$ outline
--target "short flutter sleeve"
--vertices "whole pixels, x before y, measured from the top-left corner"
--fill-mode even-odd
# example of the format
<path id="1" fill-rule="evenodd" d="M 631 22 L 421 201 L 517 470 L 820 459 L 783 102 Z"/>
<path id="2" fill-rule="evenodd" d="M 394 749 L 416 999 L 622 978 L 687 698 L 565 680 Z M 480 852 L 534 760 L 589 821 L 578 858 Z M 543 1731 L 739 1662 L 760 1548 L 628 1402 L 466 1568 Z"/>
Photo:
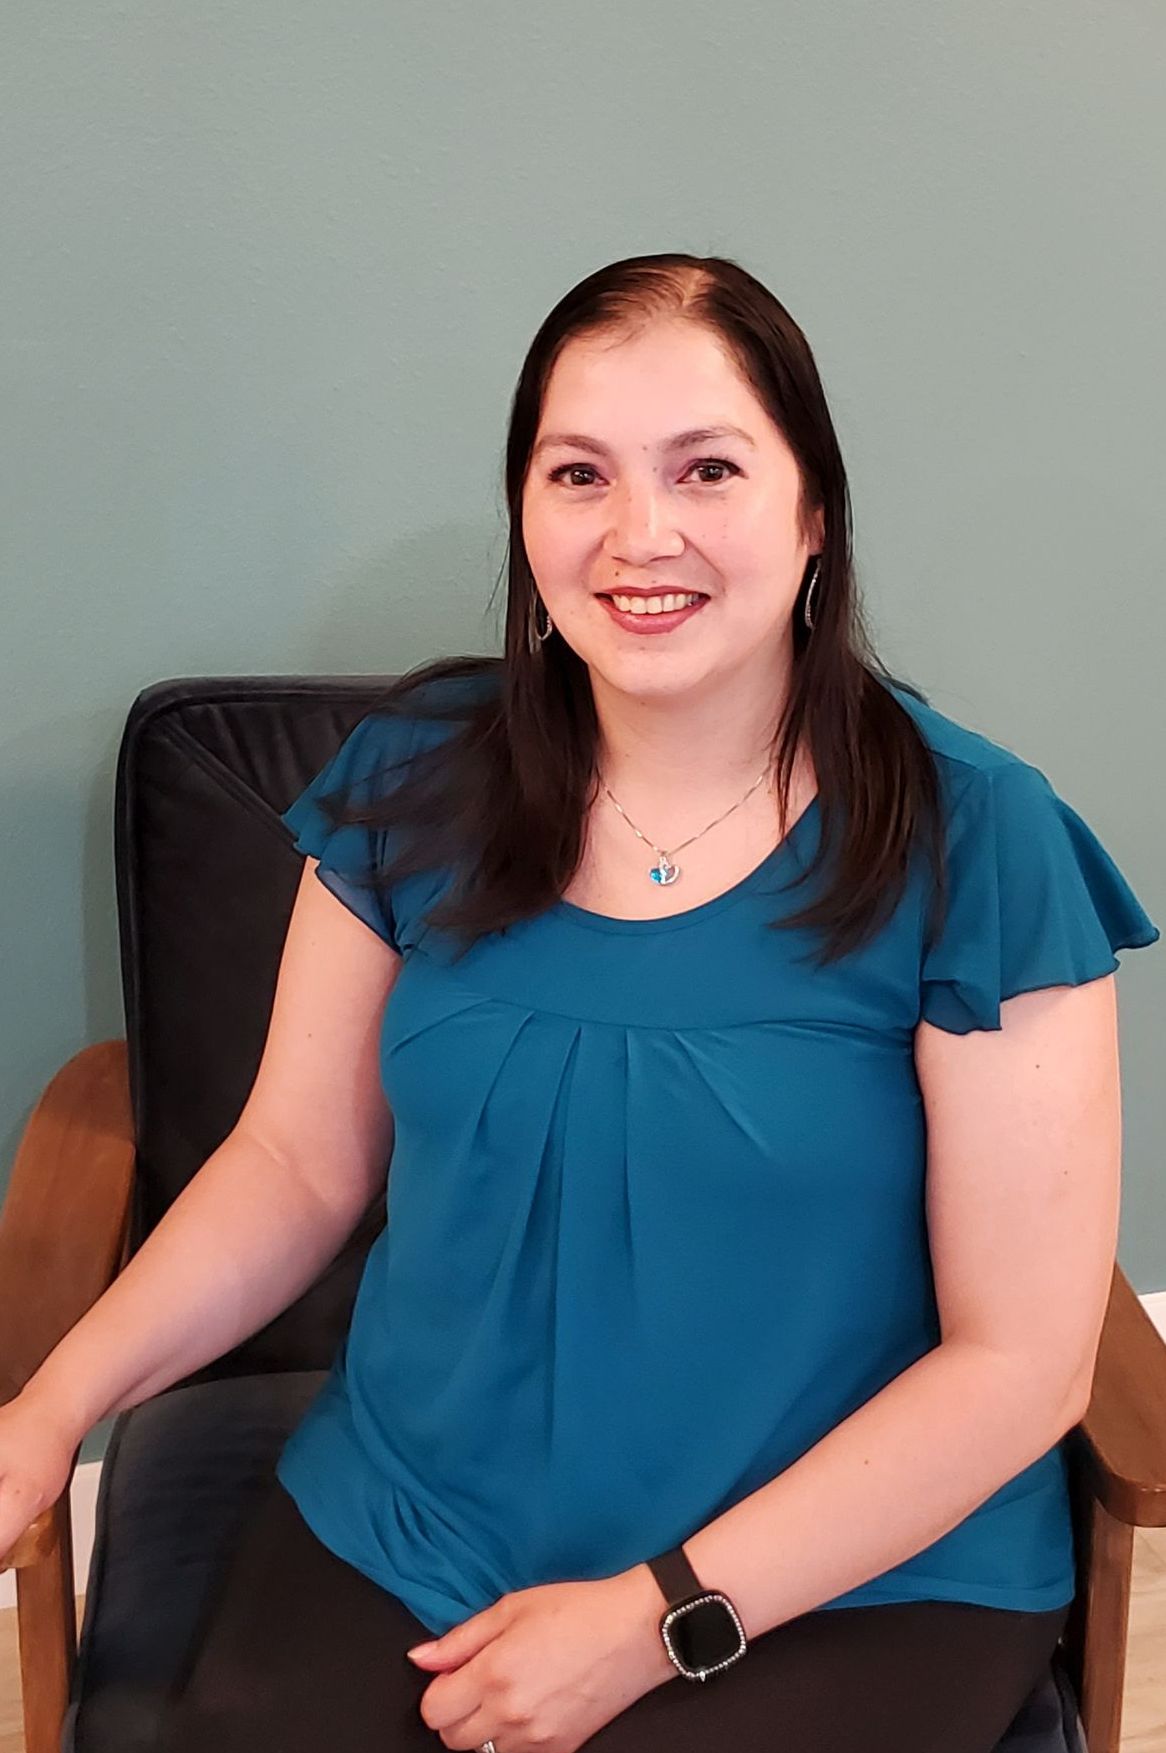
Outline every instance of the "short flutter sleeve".
<path id="1" fill-rule="evenodd" d="M 320 802 L 323 797 L 334 797 L 337 802 L 367 805 L 383 797 L 409 756 L 413 726 L 407 716 L 372 713 L 355 725 L 333 756 L 280 818 L 295 836 L 295 849 L 318 859 L 316 875 L 334 895 L 394 949 L 401 953 L 391 892 L 374 878 L 385 857 L 385 830 L 359 823 L 333 827 Z"/>
<path id="2" fill-rule="evenodd" d="M 1161 936 L 1108 852 L 1082 818 L 1059 796 L 1041 770 L 1021 761 L 975 771 L 953 805 L 948 826 L 948 911 L 939 935 L 922 957 L 920 1017 L 952 1033 L 1001 1028 L 1000 1002 L 1020 993 L 1058 985 L 1079 985 L 1117 970 L 1117 949 L 1147 947 Z"/>

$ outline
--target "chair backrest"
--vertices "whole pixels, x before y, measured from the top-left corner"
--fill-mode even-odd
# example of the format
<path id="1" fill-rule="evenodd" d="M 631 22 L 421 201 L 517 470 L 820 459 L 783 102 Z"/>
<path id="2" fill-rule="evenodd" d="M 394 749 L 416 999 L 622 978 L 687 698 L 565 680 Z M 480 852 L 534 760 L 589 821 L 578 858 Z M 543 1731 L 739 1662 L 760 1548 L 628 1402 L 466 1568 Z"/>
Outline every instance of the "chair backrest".
<path id="1" fill-rule="evenodd" d="M 363 677 L 258 677 L 174 679 L 147 687 L 134 702 L 123 732 L 116 777 L 114 840 L 122 980 L 137 1158 L 130 1250 L 136 1250 L 190 1179 L 230 1132 L 250 1092 L 265 1042 L 282 946 L 303 863 L 280 816 L 395 676 Z M 327 1368 L 347 1327 L 363 1261 L 384 1220 L 383 1199 L 377 1200 L 332 1266 L 297 1302 L 241 1346 L 188 1380 L 197 1381 L 260 1371 Z"/>

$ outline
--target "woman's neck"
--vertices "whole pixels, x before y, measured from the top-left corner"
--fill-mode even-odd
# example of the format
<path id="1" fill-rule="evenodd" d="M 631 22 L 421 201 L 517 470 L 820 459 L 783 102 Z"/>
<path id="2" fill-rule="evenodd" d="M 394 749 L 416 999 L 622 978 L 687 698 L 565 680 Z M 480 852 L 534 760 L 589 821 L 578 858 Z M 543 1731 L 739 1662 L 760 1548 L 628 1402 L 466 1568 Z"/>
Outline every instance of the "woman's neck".
<path id="1" fill-rule="evenodd" d="M 785 699 L 770 692 L 751 705 L 746 697 L 651 701 L 621 695 L 601 685 L 594 698 L 599 726 L 597 765 L 600 778 L 628 809 L 629 799 L 649 802 L 666 815 L 689 808 L 730 803 L 738 787 L 742 795 L 761 775 L 774 773 L 773 741 Z"/>

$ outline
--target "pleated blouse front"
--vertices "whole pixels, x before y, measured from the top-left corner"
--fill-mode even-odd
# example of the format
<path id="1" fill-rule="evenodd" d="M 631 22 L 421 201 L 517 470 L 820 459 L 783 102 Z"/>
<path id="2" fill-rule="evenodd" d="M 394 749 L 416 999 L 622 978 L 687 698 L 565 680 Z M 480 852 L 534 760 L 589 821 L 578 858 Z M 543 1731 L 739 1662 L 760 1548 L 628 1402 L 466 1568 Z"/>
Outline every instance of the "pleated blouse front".
<path id="1" fill-rule="evenodd" d="M 816 934 L 765 927 L 804 905 L 814 888 L 779 891 L 813 857 L 820 825 L 816 799 L 754 872 L 717 898 L 657 920 L 610 919 L 561 900 L 536 918 L 480 939 L 461 961 L 424 917 L 450 876 L 429 871 L 379 891 L 359 886 L 386 851 L 380 830 L 329 827 L 317 800 L 328 791 L 371 796 L 380 768 L 443 735 L 441 724 L 369 714 L 283 817 L 301 850 L 320 859 L 319 878 L 405 958 L 382 1020 L 381 1074 L 396 1123 L 384 1230 L 370 1250 L 349 1330 L 319 1395 L 279 1456 L 278 1475 L 323 1543 L 399 1598 L 437 1635 L 518 1587 L 610 1575 L 682 1540 L 788 1466 L 941 1340 L 925 1217 L 926 1127 L 912 1038 L 921 1017 L 953 1032 L 1000 1028 L 1000 1002 L 1022 990 L 1091 980 L 1117 969 L 1116 948 L 1151 945 L 1160 935 L 1103 845 L 1036 767 L 895 688 L 936 754 L 945 808 L 951 899 L 943 933 L 923 952 L 929 876 L 920 863 L 891 919 L 864 948 L 823 969 L 809 961 Z M 825 1607 L 931 1598 L 1042 1612 L 1073 1597 L 1075 1558 L 1063 1441 L 1034 1462 L 936 1543 Z"/>

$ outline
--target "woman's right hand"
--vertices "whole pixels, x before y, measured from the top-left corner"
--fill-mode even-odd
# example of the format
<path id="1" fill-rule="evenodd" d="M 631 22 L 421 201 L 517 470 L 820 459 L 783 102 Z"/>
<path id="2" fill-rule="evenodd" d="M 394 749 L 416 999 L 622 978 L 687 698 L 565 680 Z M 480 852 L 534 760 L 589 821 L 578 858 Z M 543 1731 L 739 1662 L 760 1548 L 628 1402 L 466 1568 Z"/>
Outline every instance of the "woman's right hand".
<path id="1" fill-rule="evenodd" d="M 0 1570 L 6 1568 L 7 1559 L 22 1534 L 45 1509 L 56 1502 L 68 1484 L 78 1444 L 71 1432 L 38 1402 L 20 1396 L 0 1407 Z"/>

